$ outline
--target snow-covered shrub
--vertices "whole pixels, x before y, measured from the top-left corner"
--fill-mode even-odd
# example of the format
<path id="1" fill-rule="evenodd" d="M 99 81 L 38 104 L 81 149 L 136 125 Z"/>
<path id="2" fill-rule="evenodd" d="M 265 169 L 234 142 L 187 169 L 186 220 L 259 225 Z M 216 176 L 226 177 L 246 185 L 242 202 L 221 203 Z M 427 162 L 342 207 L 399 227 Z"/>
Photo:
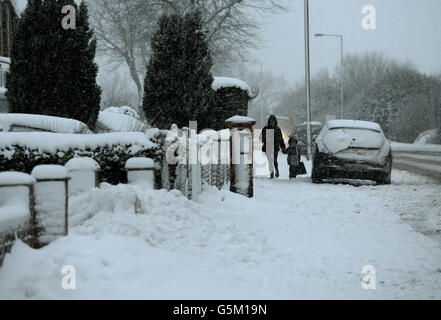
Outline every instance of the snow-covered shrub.
<path id="1" fill-rule="evenodd" d="M 248 112 L 248 104 L 250 97 L 250 93 L 251 91 L 245 83 L 241 81 L 236 85 L 235 82 L 230 83 L 217 80 L 222 78 L 216 77 L 212 87 L 214 91 L 214 113 L 212 129 L 219 130 L 226 128 L 225 120 L 235 115 L 239 115 L 246 116 Z M 243 86 L 239 86 L 242 82 Z M 217 85 L 216 81 L 219 82 Z"/>
<path id="2" fill-rule="evenodd" d="M 7 83 L 7 95 L 11 113 L 35 113 L 76 119 L 86 124 L 90 129 L 94 130 L 100 107 L 101 90 L 96 81 L 98 66 L 95 60 L 96 42 L 93 31 L 89 24 L 89 17 L 87 5 L 83 2 L 78 6 L 75 1 L 39 1 L 37 5 L 28 5 L 28 10 L 24 10 L 17 25 L 12 43 L 10 72 Z M 76 21 L 76 27 L 75 32 L 59 32 L 63 17 L 60 13 L 66 4 L 72 5 L 75 9 L 74 14 Z M 48 54 L 49 50 L 58 54 Z"/>
<path id="3" fill-rule="evenodd" d="M 211 54 L 205 32 L 199 32 L 203 29 L 202 15 L 197 11 L 191 11 L 184 15 L 180 14 L 164 15 L 159 18 L 157 29 L 152 38 L 151 45 L 151 55 L 147 67 L 144 88 L 143 110 L 147 120 L 150 124 L 163 129 L 169 128 L 172 123 L 176 123 L 179 127 L 188 126 L 188 120 L 197 120 L 199 129 L 210 128 L 212 116 L 212 91 L 211 86 L 213 79 L 211 72 L 212 64 Z"/>
<path id="4" fill-rule="evenodd" d="M 43 164 L 53 164 L 64 165 L 71 159 L 75 157 L 89 157 L 95 160 L 100 166 L 99 181 L 114 184 L 127 182 L 127 173 L 125 169 L 125 164 L 128 159 L 134 157 L 150 157 L 158 163 L 162 163 L 163 152 L 162 147 L 162 136 L 160 131 L 152 129 L 145 133 L 115 133 L 88 135 L 60 134 L 48 133 L 0 133 L 0 171 L 8 171 L 12 170 L 30 173 L 35 166 Z"/>

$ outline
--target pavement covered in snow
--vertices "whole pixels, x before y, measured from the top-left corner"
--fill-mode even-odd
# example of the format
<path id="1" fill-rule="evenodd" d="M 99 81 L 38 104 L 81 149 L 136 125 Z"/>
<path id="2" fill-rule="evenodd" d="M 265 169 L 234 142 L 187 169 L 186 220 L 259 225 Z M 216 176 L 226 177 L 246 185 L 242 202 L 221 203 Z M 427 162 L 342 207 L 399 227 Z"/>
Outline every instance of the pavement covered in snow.
<path id="1" fill-rule="evenodd" d="M 307 175 L 294 180 L 287 180 L 286 156 L 280 156 L 281 180 L 266 180 L 263 158 L 258 154 L 256 161 L 255 198 L 251 199 L 213 188 L 206 188 L 198 203 L 186 200 L 178 191 L 144 190 L 139 186 L 101 184 L 100 188 L 73 197 L 70 206 L 70 234 L 39 250 L 33 250 L 18 241 L 10 254 L 6 255 L 3 266 L 0 270 L 0 298 L 59 299 L 268 299 L 354 299 L 441 298 L 441 224 L 441 202 L 439 198 L 441 187 L 437 182 L 402 171 L 393 171 L 392 186 L 377 186 L 364 182 L 353 184 L 330 184 L 314 185 Z M 76 290 L 65 290 L 61 287 L 62 269 L 67 264 L 76 269 Z M 374 266 L 376 271 L 376 290 L 365 290 L 362 286 L 362 268 L 366 265 Z"/>

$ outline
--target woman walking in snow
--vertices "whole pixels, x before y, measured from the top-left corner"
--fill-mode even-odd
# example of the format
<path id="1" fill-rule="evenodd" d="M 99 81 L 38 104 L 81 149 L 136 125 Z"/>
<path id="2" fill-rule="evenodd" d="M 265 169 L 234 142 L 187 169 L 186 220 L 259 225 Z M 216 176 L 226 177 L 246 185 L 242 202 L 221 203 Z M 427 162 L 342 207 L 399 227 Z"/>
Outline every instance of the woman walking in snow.
<path id="1" fill-rule="evenodd" d="M 279 176 L 279 171 L 277 157 L 278 159 L 278 153 L 280 149 L 285 150 L 285 145 L 282 134 L 281 130 L 278 126 L 277 118 L 273 114 L 268 119 L 268 125 L 263 128 L 261 136 L 261 140 L 263 143 L 262 151 L 265 153 L 268 160 L 270 173 L 270 178 L 273 179 L 274 177 L 274 168 L 275 170 L 275 177 L 278 178 Z"/>

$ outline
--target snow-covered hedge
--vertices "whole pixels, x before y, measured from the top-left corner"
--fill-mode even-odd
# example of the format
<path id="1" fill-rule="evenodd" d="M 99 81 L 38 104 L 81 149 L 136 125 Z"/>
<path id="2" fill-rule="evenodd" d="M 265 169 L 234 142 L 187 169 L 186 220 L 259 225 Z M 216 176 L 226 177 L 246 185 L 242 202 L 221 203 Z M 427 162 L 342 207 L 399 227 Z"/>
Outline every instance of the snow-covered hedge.
<path id="1" fill-rule="evenodd" d="M 127 174 L 125 170 L 125 164 L 128 159 L 134 157 L 145 157 L 152 158 L 160 164 L 163 156 L 160 134 L 158 130 L 153 129 L 143 133 L 116 133 L 84 135 L 28 132 L 24 133 L 0 133 L 0 171 L 16 171 L 30 173 L 35 166 L 43 164 L 55 164 L 64 165 L 71 159 L 75 157 L 90 157 L 97 161 L 101 168 L 99 175 L 99 181 L 114 184 L 127 182 Z"/>

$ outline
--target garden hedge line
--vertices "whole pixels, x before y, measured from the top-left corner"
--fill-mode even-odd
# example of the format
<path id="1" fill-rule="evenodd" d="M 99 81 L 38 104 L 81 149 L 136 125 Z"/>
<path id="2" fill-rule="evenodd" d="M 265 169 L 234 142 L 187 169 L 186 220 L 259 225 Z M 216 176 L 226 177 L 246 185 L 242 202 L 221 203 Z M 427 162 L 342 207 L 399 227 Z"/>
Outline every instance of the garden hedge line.
<path id="1" fill-rule="evenodd" d="M 0 148 L 0 171 L 16 171 L 30 173 L 35 166 L 45 164 L 50 164 L 65 165 L 67 161 L 75 157 L 90 157 L 97 161 L 101 168 L 99 175 L 99 181 L 112 184 L 127 183 L 127 173 L 125 170 L 125 164 L 128 159 L 132 157 L 148 157 L 153 159 L 160 165 L 163 159 L 162 142 L 161 134 L 157 134 L 149 140 L 157 144 L 150 148 L 144 148 L 135 144 L 97 146 L 95 149 L 87 148 L 83 150 L 74 148 L 67 150 L 52 152 L 46 152 L 28 147 L 13 145 Z"/>

